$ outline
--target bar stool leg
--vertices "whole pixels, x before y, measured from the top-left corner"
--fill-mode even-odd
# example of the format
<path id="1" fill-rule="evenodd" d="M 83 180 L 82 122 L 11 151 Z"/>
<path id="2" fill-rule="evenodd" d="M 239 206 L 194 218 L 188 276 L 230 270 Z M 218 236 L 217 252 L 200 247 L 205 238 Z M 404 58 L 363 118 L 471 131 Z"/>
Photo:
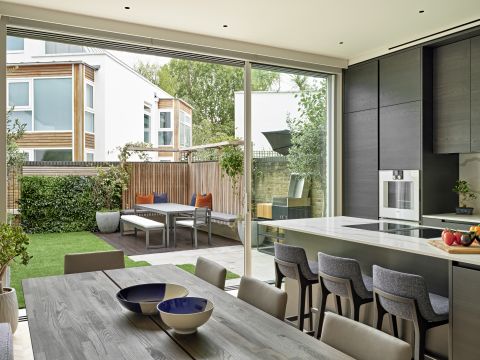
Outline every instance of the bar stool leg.
<path id="1" fill-rule="evenodd" d="M 415 341 L 414 348 L 414 360 L 424 360 L 425 354 L 425 346 L 427 326 L 426 325 L 423 321 L 415 321 L 414 319 L 414 336 L 415 338 L 414 343 Z"/>
<path id="2" fill-rule="evenodd" d="M 391 329 L 394 337 L 395 336 L 397 338 L 399 337 L 398 333 L 397 320 L 396 316 L 391 314 L 389 314 L 389 318 L 391 326 Z"/>
<path id="3" fill-rule="evenodd" d="M 326 308 L 326 304 L 328 295 L 328 291 L 325 290 L 327 289 L 322 289 L 320 296 L 320 301 L 316 326 L 315 334 L 315 338 L 318 339 L 320 338 L 322 331 L 324 319 Z"/>
<path id="4" fill-rule="evenodd" d="M 308 298 L 309 312 L 308 310 L 309 318 L 309 330 L 312 331 L 313 331 L 313 312 L 312 314 L 313 302 L 312 285 L 309 285 L 308 288 Z"/>
<path id="5" fill-rule="evenodd" d="M 298 329 L 302 331 L 303 331 L 304 327 L 305 308 L 306 292 L 306 288 L 303 284 L 299 284 L 299 294 L 298 315 Z"/>
<path id="6" fill-rule="evenodd" d="M 341 297 L 337 295 L 335 295 L 335 305 L 336 311 L 338 315 L 342 315 L 342 308 L 341 301 Z"/>

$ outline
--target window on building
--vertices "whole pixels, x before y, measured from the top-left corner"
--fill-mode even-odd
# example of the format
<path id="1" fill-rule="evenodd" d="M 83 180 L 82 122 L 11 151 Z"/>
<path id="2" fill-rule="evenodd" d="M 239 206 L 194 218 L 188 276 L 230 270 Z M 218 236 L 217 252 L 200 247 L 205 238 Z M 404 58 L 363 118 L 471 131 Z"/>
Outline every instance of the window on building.
<path id="1" fill-rule="evenodd" d="M 34 79 L 34 130 L 41 131 L 61 131 L 72 130 L 72 78 L 50 78 L 48 79 Z"/>
<path id="2" fill-rule="evenodd" d="M 180 146 L 186 147 L 190 147 L 191 145 L 191 137 L 192 121 L 191 116 L 187 113 L 183 111 L 180 111 L 179 133 L 179 142 Z"/>
<path id="3" fill-rule="evenodd" d="M 70 149 L 44 149 L 40 150 L 35 150 L 34 153 L 34 160 L 37 161 L 72 161 L 72 150 Z"/>
<path id="4" fill-rule="evenodd" d="M 22 38 L 11 36 L 7 36 L 7 52 L 23 52 L 24 50 L 24 39 Z"/>
<path id="5" fill-rule="evenodd" d="M 94 100 L 94 89 L 93 84 L 89 83 L 86 83 L 85 88 L 85 131 L 87 132 L 94 133 L 95 127 Z"/>
<path id="6" fill-rule="evenodd" d="M 88 152 L 85 157 L 86 159 L 86 161 L 93 162 L 94 160 L 94 153 Z"/>
<path id="7" fill-rule="evenodd" d="M 172 141 L 173 137 L 172 116 L 172 111 L 160 111 L 160 122 L 159 126 L 160 130 L 158 132 L 158 146 L 169 146 L 173 145 Z"/>
<path id="8" fill-rule="evenodd" d="M 7 93 L 8 100 L 8 104 L 11 111 L 9 115 L 11 121 L 10 123 L 12 126 L 16 119 L 21 124 L 25 124 L 25 131 L 32 131 L 32 115 L 31 86 L 29 81 L 22 80 L 8 81 L 8 95 Z"/>
<path id="9" fill-rule="evenodd" d="M 54 42 L 46 41 L 45 44 L 45 54 L 66 54 L 79 53 L 83 53 L 85 52 L 85 48 L 83 46 L 68 44 Z"/>
<path id="10" fill-rule="evenodd" d="M 151 130 L 151 109 L 150 105 L 146 104 L 144 104 L 144 137 L 143 141 L 146 143 L 151 143 L 151 134 L 150 136 Z"/>

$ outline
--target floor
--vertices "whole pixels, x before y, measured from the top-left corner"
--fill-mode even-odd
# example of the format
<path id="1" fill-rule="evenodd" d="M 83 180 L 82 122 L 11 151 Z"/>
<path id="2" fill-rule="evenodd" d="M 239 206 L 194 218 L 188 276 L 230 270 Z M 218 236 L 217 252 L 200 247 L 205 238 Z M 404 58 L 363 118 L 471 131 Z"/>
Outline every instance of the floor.
<path id="1" fill-rule="evenodd" d="M 199 249 L 191 249 L 191 242 L 188 250 L 179 251 L 180 245 L 177 251 L 169 251 L 161 253 L 146 253 L 129 256 L 132 260 L 144 260 L 153 265 L 168 264 L 195 264 L 196 260 L 200 255 L 219 263 L 224 266 L 229 270 L 240 275 L 244 275 L 244 247 L 238 244 L 238 240 L 233 243 L 228 246 L 217 247 L 219 246 L 206 247 L 202 245 Z M 14 356 L 15 360 L 34 360 L 31 346 L 30 337 L 27 320 L 19 323 L 16 333 L 14 335 Z M 274 279 L 274 268 L 272 256 L 252 249 L 252 275 L 255 277 L 265 281 Z M 240 279 L 233 279 L 226 282 L 226 286 L 234 286 L 239 284 Z M 237 290 L 233 289 L 229 293 L 236 297 Z M 25 310 L 21 310 L 21 315 L 25 315 Z"/>
<path id="2" fill-rule="evenodd" d="M 173 244 L 173 232 L 171 232 L 170 239 L 171 246 L 168 248 L 146 249 L 145 244 L 145 233 L 139 230 L 136 237 L 132 234 L 122 236 L 119 232 L 108 234 L 94 233 L 115 248 L 123 250 L 127 256 L 138 255 L 164 253 L 171 252 L 175 252 L 192 249 L 191 233 L 189 229 L 183 228 L 179 228 L 177 231 L 177 245 L 174 249 Z M 206 232 L 200 231 L 198 233 L 198 249 L 210 249 L 213 247 L 221 247 L 234 246 L 239 244 L 239 241 L 234 240 L 223 237 L 222 236 L 212 235 L 212 238 L 210 248 L 208 245 L 208 237 Z M 150 232 L 150 245 L 162 244 L 162 232 L 160 231 Z"/>

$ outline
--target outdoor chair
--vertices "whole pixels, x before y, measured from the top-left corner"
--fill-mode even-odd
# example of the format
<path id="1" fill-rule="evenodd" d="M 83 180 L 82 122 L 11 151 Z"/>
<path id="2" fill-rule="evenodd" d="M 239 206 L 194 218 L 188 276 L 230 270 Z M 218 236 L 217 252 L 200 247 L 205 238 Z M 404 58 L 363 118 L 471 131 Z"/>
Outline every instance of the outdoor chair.
<path id="1" fill-rule="evenodd" d="M 223 291 L 225 287 L 226 276 L 227 272 L 226 268 L 215 262 L 206 258 L 202 257 L 198 257 L 197 260 L 195 270 L 195 275 L 205 281 L 217 287 Z"/>
<path id="2" fill-rule="evenodd" d="M 242 277 L 241 280 L 237 297 L 242 300 L 271 315 L 283 321 L 285 316 L 287 301 L 287 293 L 284 291 L 257 279 L 248 277 Z"/>
<path id="3" fill-rule="evenodd" d="M 64 274 L 72 274 L 86 272 L 125 268 L 124 252 L 120 250 L 115 250 L 111 251 L 96 252 L 84 253 L 78 253 L 66 254 L 64 258 Z"/>
<path id="4" fill-rule="evenodd" d="M 176 231 L 177 227 L 185 227 L 191 229 L 192 245 L 196 248 L 198 247 L 198 230 L 200 227 L 208 225 L 210 220 L 210 210 L 207 208 L 196 208 L 192 216 L 185 216 L 175 217 L 174 222 L 174 247 L 176 247 Z M 208 238 L 208 245 L 210 245 L 210 235 Z"/>
<path id="5" fill-rule="evenodd" d="M 0 323 L 0 360 L 13 360 L 13 355 L 12 334 L 10 324 L 6 323 Z"/>

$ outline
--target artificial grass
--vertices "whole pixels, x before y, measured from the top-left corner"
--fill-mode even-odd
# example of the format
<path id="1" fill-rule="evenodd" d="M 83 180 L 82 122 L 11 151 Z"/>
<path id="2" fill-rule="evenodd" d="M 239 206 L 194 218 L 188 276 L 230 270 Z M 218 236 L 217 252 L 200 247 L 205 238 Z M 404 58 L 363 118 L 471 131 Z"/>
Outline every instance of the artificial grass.
<path id="1" fill-rule="evenodd" d="M 112 246 L 90 232 L 74 232 L 70 233 L 59 233 L 37 234 L 29 235 L 30 243 L 28 250 L 33 257 L 27 266 L 20 265 L 16 263 L 12 263 L 11 268 L 11 287 L 15 288 L 17 292 L 19 307 L 24 309 L 25 305 L 23 291 L 21 283 L 22 279 L 56 275 L 60 275 L 64 273 L 64 255 L 68 253 L 76 253 L 113 250 Z M 136 262 L 125 256 L 125 263 L 126 267 L 133 267 L 146 266 L 151 265 L 147 262 L 143 261 Z"/>
<path id="2" fill-rule="evenodd" d="M 190 273 L 194 274 L 195 272 L 195 265 L 191 264 L 180 264 L 176 266 Z M 232 279 L 236 279 L 240 277 L 238 274 L 228 271 L 227 272 L 226 279 L 228 280 Z"/>

